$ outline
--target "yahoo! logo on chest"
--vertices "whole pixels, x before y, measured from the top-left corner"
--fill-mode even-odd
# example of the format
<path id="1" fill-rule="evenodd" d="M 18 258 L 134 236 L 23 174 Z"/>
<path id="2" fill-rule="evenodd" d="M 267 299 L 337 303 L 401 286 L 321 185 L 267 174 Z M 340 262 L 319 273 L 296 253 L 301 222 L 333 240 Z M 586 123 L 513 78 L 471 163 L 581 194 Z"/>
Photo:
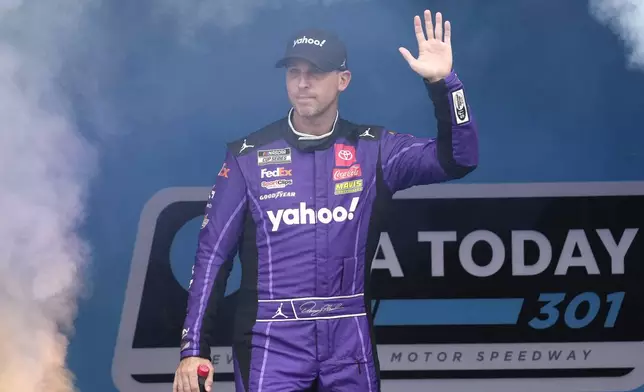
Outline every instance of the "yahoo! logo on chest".
<path id="1" fill-rule="evenodd" d="M 348 210 L 342 206 L 338 206 L 331 210 L 328 208 L 323 208 L 316 210 L 307 207 L 306 202 L 301 202 L 299 208 L 289 209 L 280 209 L 276 211 L 267 210 L 267 214 L 272 225 L 271 231 L 274 232 L 278 230 L 282 223 L 286 225 L 318 224 L 316 223 L 328 224 L 332 222 L 343 222 L 346 220 L 353 220 L 355 211 L 359 201 L 359 197 L 354 197 L 351 202 L 350 206 Z"/>

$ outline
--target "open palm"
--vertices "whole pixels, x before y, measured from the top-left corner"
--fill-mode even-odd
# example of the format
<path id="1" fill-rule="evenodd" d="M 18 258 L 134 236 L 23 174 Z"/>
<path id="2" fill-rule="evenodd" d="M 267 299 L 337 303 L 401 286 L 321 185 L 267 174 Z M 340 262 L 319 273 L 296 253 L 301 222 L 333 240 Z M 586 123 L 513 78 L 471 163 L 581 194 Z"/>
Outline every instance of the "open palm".
<path id="1" fill-rule="evenodd" d="M 400 46 L 399 51 L 412 69 L 421 76 L 431 82 L 437 81 L 447 76 L 452 69 L 453 61 L 451 43 L 451 25 L 449 21 L 445 21 L 444 30 L 443 27 L 442 16 L 440 12 L 436 12 L 436 27 L 433 26 L 431 12 L 427 9 L 424 13 L 425 25 L 427 32 L 427 36 L 424 34 L 419 15 L 414 17 L 414 24 L 416 36 L 418 43 L 418 58 L 414 58 L 408 49 Z"/>

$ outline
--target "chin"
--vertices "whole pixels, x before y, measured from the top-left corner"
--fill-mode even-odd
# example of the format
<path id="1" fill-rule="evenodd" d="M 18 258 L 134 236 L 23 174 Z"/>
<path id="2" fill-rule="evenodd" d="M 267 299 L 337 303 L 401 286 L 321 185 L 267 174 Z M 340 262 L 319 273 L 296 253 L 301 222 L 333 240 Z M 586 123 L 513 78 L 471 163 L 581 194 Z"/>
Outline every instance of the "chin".
<path id="1" fill-rule="evenodd" d="M 320 113 L 319 112 L 316 108 L 308 106 L 304 107 L 297 107 L 295 108 L 298 115 L 302 117 L 313 117 Z"/>

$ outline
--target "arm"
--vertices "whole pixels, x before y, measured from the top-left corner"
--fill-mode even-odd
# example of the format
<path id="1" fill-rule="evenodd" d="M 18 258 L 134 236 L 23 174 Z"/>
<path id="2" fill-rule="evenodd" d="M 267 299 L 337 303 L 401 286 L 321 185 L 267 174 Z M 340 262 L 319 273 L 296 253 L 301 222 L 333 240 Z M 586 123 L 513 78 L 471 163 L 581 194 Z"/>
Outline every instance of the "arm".
<path id="1" fill-rule="evenodd" d="M 211 333 L 217 333 L 209 321 L 215 313 L 219 300 L 224 297 L 225 288 L 232 266 L 232 261 L 242 231 L 244 217 L 246 210 L 246 185 L 240 169 L 234 156 L 227 152 L 224 164 L 218 175 L 206 206 L 204 219 L 199 236 L 188 300 L 187 314 L 183 327 L 180 354 L 181 358 L 196 356 L 210 359 Z"/>
<path id="2" fill-rule="evenodd" d="M 475 169 L 478 163 L 478 128 L 466 99 L 462 83 L 453 70 L 446 78 L 432 83 L 424 78 L 424 82 L 434 106 L 434 110 L 438 129 L 436 138 L 417 138 L 411 135 L 384 131 L 381 140 L 381 154 L 384 179 L 392 193 L 412 186 L 442 182 L 463 177 Z"/>

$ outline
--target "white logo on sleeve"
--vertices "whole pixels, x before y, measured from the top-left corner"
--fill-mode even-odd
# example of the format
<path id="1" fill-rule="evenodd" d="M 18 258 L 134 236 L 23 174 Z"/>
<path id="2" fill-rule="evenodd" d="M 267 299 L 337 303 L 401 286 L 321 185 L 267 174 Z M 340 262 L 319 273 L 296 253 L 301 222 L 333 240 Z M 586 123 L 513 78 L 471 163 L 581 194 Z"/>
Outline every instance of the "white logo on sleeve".
<path id="1" fill-rule="evenodd" d="M 306 202 L 300 202 L 300 209 L 280 209 L 276 211 L 267 211 L 267 214 L 272 224 L 272 232 L 277 231 L 282 223 L 288 225 L 316 224 L 317 223 L 328 224 L 332 222 L 343 222 L 346 220 L 352 220 L 359 201 L 359 197 L 354 197 L 351 203 L 348 212 L 345 207 L 339 206 L 331 210 L 327 208 L 322 208 L 316 211 L 307 207 Z"/>
<path id="2" fill-rule="evenodd" d="M 459 90 L 452 92 L 452 101 L 456 120 L 456 124 L 460 125 L 469 121 L 469 115 L 463 89 L 459 89 Z"/>

